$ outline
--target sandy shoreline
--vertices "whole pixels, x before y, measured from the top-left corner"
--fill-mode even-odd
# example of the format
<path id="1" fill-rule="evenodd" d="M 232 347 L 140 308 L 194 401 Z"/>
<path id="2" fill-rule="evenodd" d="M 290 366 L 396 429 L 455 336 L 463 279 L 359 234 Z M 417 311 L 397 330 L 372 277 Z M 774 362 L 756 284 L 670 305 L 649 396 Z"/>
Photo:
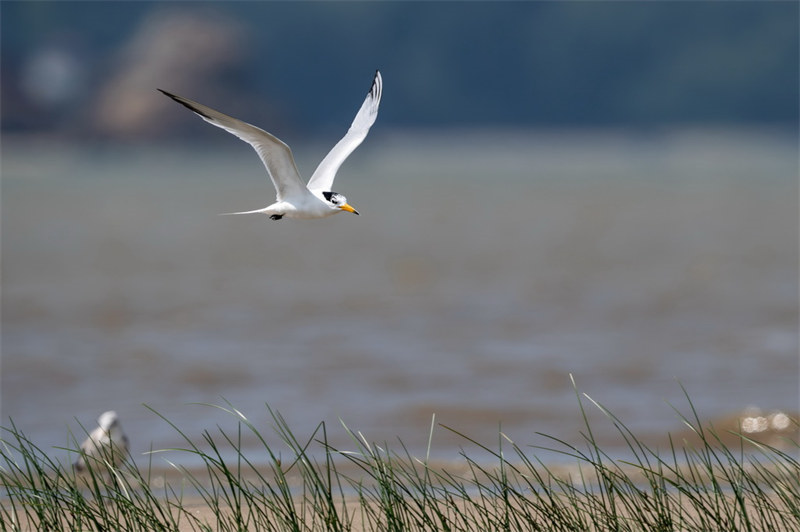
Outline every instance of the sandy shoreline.
<path id="1" fill-rule="evenodd" d="M 183 499 L 181 506 L 181 513 L 177 528 L 178 532 L 193 532 L 203 530 L 231 530 L 236 522 L 234 511 L 227 506 L 220 511 L 211 507 L 202 497 L 194 496 Z M 386 516 L 376 501 L 363 502 L 353 495 L 335 503 L 338 520 L 344 530 L 363 532 L 386 529 Z M 464 517 L 472 515 L 480 521 L 479 513 L 470 501 L 462 500 L 448 501 L 438 499 L 436 513 L 428 509 L 430 520 L 442 527 L 439 519 L 444 515 L 451 519 L 456 529 L 463 529 Z M 696 525 L 702 521 L 696 507 L 685 506 L 669 513 L 673 525 L 682 530 L 704 530 Z M 244 529 L 264 529 L 264 517 L 272 513 L 274 518 L 266 517 L 276 529 L 289 528 L 279 516 L 265 509 L 261 509 L 258 518 L 259 526 L 250 521 L 246 511 L 241 514 Z M 327 526 L 323 517 L 310 511 L 306 505 L 304 519 L 300 520 L 306 530 L 321 530 L 340 529 Z M 764 523 L 752 501 L 746 504 L 756 530 L 792 530 L 789 528 L 776 528 Z M 9 522 L 2 523 L 3 527 L 8 526 L 12 530 L 34 531 L 39 529 L 23 516 L 14 526 Z M 642 514 L 634 515 L 619 502 L 617 515 L 622 520 L 631 519 L 633 526 L 642 522 Z M 490 513 L 503 511 L 503 501 L 497 497 L 494 508 L 485 498 L 481 503 L 482 508 Z M 734 496 L 730 495 L 716 502 L 723 505 L 735 506 Z M 768 504 L 778 507 L 782 506 L 779 496 L 773 493 Z M 295 499 L 295 511 L 302 516 L 305 508 L 300 499 Z M 535 521 L 544 528 L 549 525 L 544 515 Z M 647 521 L 657 522 L 657 514 L 653 510 Z M 591 502 L 584 501 L 588 508 L 603 501 Z M 415 529 L 427 529 L 418 522 Z M 609 528 L 601 527 L 590 530 L 606 530 Z M 511 505 L 519 506 L 518 500 Z"/>

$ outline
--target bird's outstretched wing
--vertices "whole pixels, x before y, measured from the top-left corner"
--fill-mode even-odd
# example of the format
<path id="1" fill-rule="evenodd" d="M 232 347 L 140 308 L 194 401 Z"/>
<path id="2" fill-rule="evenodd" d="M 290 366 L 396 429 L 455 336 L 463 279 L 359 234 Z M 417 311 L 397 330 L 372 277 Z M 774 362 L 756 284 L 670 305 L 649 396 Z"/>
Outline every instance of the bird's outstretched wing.
<path id="1" fill-rule="evenodd" d="M 337 143 L 321 162 L 308 182 L 308 189 L 314 191 L 330 191 L 337 171 L 346 158 L 360 145 L 367 135 L 370 128 L 375 123 L 382 94 L 382 80 L 380 72 L 376 71 L 370 90 L 345 136 Z"/>
<path id="2" fill-rule="evenodd" d="M 276 190 L 277 201 L 281 201 L 288 197 L 296 196 L 307 193 L 306 188 L 301 180 L 290 148 L 278 138 L 267 132 L 257 127 L 224 114 L 209 107 L 183 97 L 158 89 L 162 93 L 191 110 L 207 122 L 225 130 L 253 146 L 264 164 Z"/>

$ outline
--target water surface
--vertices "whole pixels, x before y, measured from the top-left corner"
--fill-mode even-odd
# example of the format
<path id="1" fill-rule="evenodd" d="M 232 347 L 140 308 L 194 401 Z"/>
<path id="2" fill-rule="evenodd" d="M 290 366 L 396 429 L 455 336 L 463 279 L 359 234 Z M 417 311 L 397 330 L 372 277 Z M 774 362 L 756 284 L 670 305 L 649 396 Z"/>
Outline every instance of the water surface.
<path id="1" fill-rule="evenodd" d="M 683 427 L 668 402 L 688 411 L 681 383 L 704 418 L 721 420 L 755 406 L 766 412 L 798 409 L 798 204 L 796 140 L 772 132 L 686 131 L 657 134 L 491 132 L 375 135 L 343 167 L 335 186 L 363 215 L 342 214 L 322 221 L 272 221 L 262 216 L 220 217 L 218 213 L 263 207 L 275 192 L 247 145 L 123 146 L 68 144 L 4 137 L 2 169 L 2 412 L 43 449 L 67 444 L 68 428 L 79 433 L 104 410 L 116 409 L 132 439 L 134 453 L 179 444 L 178 434 L 141 405 L 150 404 L 190 434 L 235 423 L 225 412 L 189 404 L 231 402 L 269 433 L 265 403 L 280 411 L 301 438 L 324 419 L 336 444 L 349 445 L 338 418 L 376 442 L 400 438 L 416 452 L 424 448 L 432 417 L 492 445 L 500 428 L 519 444 L 542 443 L 538 431 L 577 442 L 581 420 L 569 374 L 582 390 L 608 407 L 641 436 L 659 442 Z M 432 443 L 439 459 L 455 458 L 462 440 L 438 429 Z M 301 171 L 309 176 L 326 145 L 295 146 Z M 623 444 L 598 416 L 596 434 L 610 450 Z"/>

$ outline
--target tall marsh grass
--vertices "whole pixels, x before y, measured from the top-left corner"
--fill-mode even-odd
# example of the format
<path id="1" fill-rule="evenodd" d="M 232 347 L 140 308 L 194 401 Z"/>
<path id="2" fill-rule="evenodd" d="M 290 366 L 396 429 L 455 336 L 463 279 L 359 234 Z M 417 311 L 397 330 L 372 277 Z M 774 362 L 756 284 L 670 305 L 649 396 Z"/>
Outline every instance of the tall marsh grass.
<path id="1" fill-rule="evenodd" d="M 672 441 L 665 452 L 657 452 L 643 443 L 610 411 L 575 389 L 584 423 L 581 442 L 571 443 L 544 435 L 550 445 L 524 449 L 500 431 L 496 444 L 486 445 L 450 427 L 443 427 L 464 439 L 460 462 L 449 467 L 432 465 L 429 454 L 415 457 L 403 446 L 378 445 L 342 424 L 353 445 L 348 449 L 338 449 L 329 444 L 327 426 L 322 422 L 308 438 L 298 438 L 278 412 L 269 409 L 274 433 L 283 441 L 280 454 L 259 429 L 231 404 L 217 405 L 237 420 L 237 431 L 208 430 L 195 440 L 156 411 L 152 413 L 170 424 L 184 443 L 168 456 L 190 456 L 203 466 L 189 470 L 174 460 L 167 461 L 178 474 L 175 481 L 157 482 L 151 476 L 153 458 L 164 450 L 149 452 L 142 467 L 131 456 L 120 468 L 101 461 L 90 464 L 87 473 L 79 476 L 24 436 L 12 422 L 2 429 L 0 469 L 0 530 L 264 530 L 268 531 L 355 530 L 520 530 L 617 531 L 800 530 L 800 447 L 795 438 L 779 448 L 739 436 L 737 445 L 725 444 L 714 430 L 702 424 L 689 400 L 691 416 L 679 415 L 698 443 Z M 585 409 L 598 408 L 615 427 L 628 449 L 625 460 L 610 456 L 597 444 Z M 554 467 L 537 458 L 537 452 L 560 453 L 571 467 Z M 255 437 L 264 451 L 244 453 L 242 442 Z M 483 457 L 475 460 L 465 448 L 472 448 Z M 432 419 L 428 452 L 436 423 Z"/>

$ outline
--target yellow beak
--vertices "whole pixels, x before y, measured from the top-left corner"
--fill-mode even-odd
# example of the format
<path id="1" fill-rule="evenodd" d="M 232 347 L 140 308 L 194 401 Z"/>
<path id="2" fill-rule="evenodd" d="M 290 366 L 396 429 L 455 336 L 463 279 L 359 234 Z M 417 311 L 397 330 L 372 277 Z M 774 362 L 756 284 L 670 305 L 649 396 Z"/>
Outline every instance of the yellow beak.
<path id="1" fill-rule="evenodd" d="M 356 211 L 353 207 L 348 204 L 344 204 L 344 205 L 339 206 L 340 209 L 354 214 L 359 215 L 358 211 Z"/>

